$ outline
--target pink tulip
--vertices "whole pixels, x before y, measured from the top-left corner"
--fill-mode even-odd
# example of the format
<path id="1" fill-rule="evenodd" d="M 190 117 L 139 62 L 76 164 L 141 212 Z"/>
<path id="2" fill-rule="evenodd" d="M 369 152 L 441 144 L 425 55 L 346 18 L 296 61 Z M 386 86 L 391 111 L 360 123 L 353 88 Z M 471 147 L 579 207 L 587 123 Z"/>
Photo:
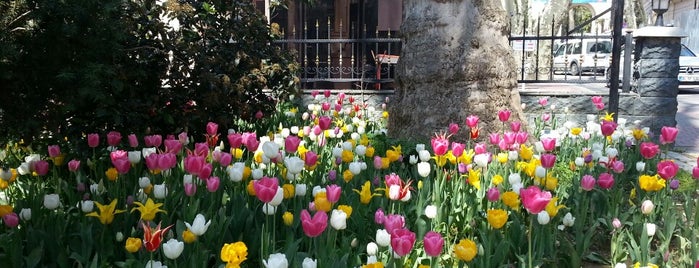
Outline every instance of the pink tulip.
<path id="1" fill-rule="evenodd" d="M 322 234 L 327 227 L 328 223 L 328 216 L 326 212 L 322 211 L 317 211 L 311 219 L 310 213 L 305 209 L 301 211 L 301 222 L 304 233 L 309 237 L 316 237 Z"/>
<path id="2" fill-rule="evenodd" d="M 658 145 L 653 143 L 654 142 L 644 142 L 640 144 L 640 154 L 646 159 L 650 159 L 654 157 L 658 154 L 659 150 L 659 146 Z"/>
<path id="3" fill-rule="evenodd" d="M 298 149 L 299 146 L 301 142 L 301 139 L 297 136 L 293 135 L 289 135 L 285 140 L 285 143 L 284 148 L 287 153 L 295 153 Z"/>
<path id="4" fill-rule="evenodd" d="M 134 134 L 129 134 L 127 137 L 129 142 L 129 146 L 133 148 L 139 147 L 138 146 L 139 144 L 137 136 Z"/>
<path id="5" fill-rule="evenodd" d="M 330 90 L 324 90 L 323 95 L 324 93 L 325 98 L 329 98 L 331 94 Z"/>
<path id="6" fill-rule="evenodd" d="M 452 154 L 456 157 L 460 157 L 463 153 L 465 149 L 465 144 L 456 142 L 453 142 L 451 145 Z"/>
<path id="7" fill-rule="evenodd" d="M 611 169 L 616 173 L 620 173 L 624 171 L 625 167 L 623 161 L 618 160 L 614 160 L 611 165 Z"/>
<path id="8" fill-rule="evenodd" d="M 541 141 L 543 147 L 545 151 L 550 152 L 554 150 L 556 145 L 556 139 L 554 138 L 544 137 L 546 138 L 542 138 Z"/>
<path id="9" fill-rule="evenodd" d="M 263 118 L 264 117 L 264 113 L 262 111 L 258 110 L 255 115 L 255 118 L 258 119 L 258 120 Z"/>
<path id="10" fill-rule="evenodd" d="M 144 136 L 144 143 L 146 147 L 159 147 L 162 143 L 162 136 L 160 135 L 146 135 L 148 136 Z"/>
<path id="11" fill-rule="evenodd" d="M 594 104 L 601 103 L 602 103 L 603 100 L 601 96 L 592 96 L 591 99 Z"/>
<path id="12" fill-rule="evenodd" d="M 304 162 L 306 167 L 311 167 L 317 164 L 318 160 L 318 156 L 315 152 L 311 151 L 307 151 L 305 154 L 305 157 Z"/>
<path id="13" fill-rule="evenodd" d="M 214 176 L 209 178 L 206 181 L 207 190 L 212 193 L 217 191 L 219 187 L 220 183 L 220 181 L 219 177 Z"/>
<path id="14" fill-rule="evenodd" d="M 323 131 L 323 130 L 319 125 L 315 125 L 311 130 L 311 134 L 312 133 L 317 136 L 319 136 Z"/>
<path id="15" fill-rule="evenodd" d="M 331 203 L 336 203 L 339 201 L 341 194 L 341 187 L 335 184 L 330 185 L 326 186 L 326 190 L 327 200 Z"/>
<path id="16" fill-rule="evenodd" d="M 207 164 L 204 164 L 199 172 L 199 174 L 196 174 L 200 179 L 205 180 L 211 176 L 213 170 L 213 166 L 209 163 L 205 163 Z"/>
<path id="17" fill-rule="evenodd" d="M 606 173 L 600 173 L 597 183 L 601 189 L 611 189 L 613 186 L 615 182 L 615 180 L 612 174 L 604 172 Z"/>
<path id="18" fill-rule="evenodd" d="M 116 169 L 119 174 L 125 174 L 129 172 L 131 165 L 130 160 L 129 162 L 128 158 L 121 158 L 119 159 L 113 160 L 112 163 Z"/>
<path id="19" fill-rule="evenodd" d="M 383 162 L 381 157 L 379 156 L 374 156 L 373 162 L 375 170 L 376 169 L 381 169 L 383 165 L 382 162 Z"/>
<path id="20" fill-rule="evenodd" d="M 180 143 L 184 145 L 189 143 L 189 140 L 187 132 L 182 132 L 178 134 L 177 139 Z"/>
<path id="21" fill-rule="evenodd" d="M 478 143 L 474 145 L 474 148 L 475 154 L 483 154 L 487 152 L 487 146 L 485 144 L 481 143 Z"/>
<path id="22" fill-rule="evenodd" d="M 521 127 L 521 122 L 519 121 L 514 121 L 510 122 L 510 130 L 515 133 L 520 131 Z"/>
<path id="23" fill-rule="evenodd" d="M 446 154 L 449 148 L 449 141 L 446 136 L 441 135 L 437 135 L 431 139 L 431 145 L 435 155 L 437 156 L 441 156 Z"/>
<path id="24" fill-rule="evenodd" d="M 428 231 L 425 235 L 423 239 L 423 243 L 425 252 L 428 256 L 432 257 L 436 257 L 441 255 L 443 248 L 444 244 L 444 240 L 439 233 L 432 231 Z"/>
<path id="25" fill-rule="evenodd" d="M 491 202 L 495 202 L 499 200 L 500 196 L 500 192 L 498 188 L 497 187 L 493 187 L 489 189 L 488 190 L 486 194 L 487 199 Z"/>
<path id="26" fill-rule="evenodd" d="M 538 103 L 542 106 L 546 106 L 548 103 L 548 98 L 546 97 L 541 97 L 543 98 L 539 98 Z"/>
<path id="27" fill-rule="evenodd" d="M 659 176 L 666 180 L 667 180 L 671 179 L 675 177 L 679 169 L 679 167 L 674 161 L 670 160 L 661 160 L 657 165 L 657 172 Z"/>
<path id="28" fill-rule="evenodd" d="M 498 117 L 501 122 L 505 122 L 508 121 L 511 115 L 511 110 L 507 109 L 506 110 L 502 110 L 498 111 Z"/>
<path id="29" fill-rule="evenodd" d="M 72 160 L 68 162 L 68 167 L 69 171 L 73 172 L 77 172 L 79 170 L 81 162 L 79 160 L 75 159 Z"/>
<path id="30" fill-rule="evenodd" d="M 392 185 L 401 185 L 402 181 L 400 177 L 400 176 L 395 173 L 392 173 L 384 176 L 386 186 L 389 187 Z"/>
<path id="31" fill-rule="evenodd" d="M 548 122 L 551 118 L 551 114 L 549 113 L 546 113 L 542 114 L 542 119 L 544 122 Z"/>
<path id="32" fill-rule="evenodd" d="M 469 115 L 466 119 L 466 124 L 469 128 L 473 128 L 477 127 L 479 121 L 479 117 L 474 115 Z"/>
<path id="33" fill-rule="evenodd" d="M 385 217 L 383 221 L 384 228 L 389 234 L 393 233 L 393 231 L 404 228 L 405 226 L 405 219 L 402 215 L 396 214 L 390 214 L 386 216 Z"/>
<path id="34" fill-rule="evenodd" d="M 117 146 L 118 146 L 121 141 L 122 138 L 121 133 L 120 133 L 116 131 L 112 131 L 107 134 L 107 141 L 108 145 L 116 147 Z"/>
<path id="35" fill-rule="evenodd" d="M 541 166 L 545 168 L 546 169 L 550 169 L 554 166 L 556 159 L 556 155 L 554 154 L 550 154 L 546 153 L 548 154 L 542 154 L 540 157 L 541 162 Z"/>
<path id="36" fill-rule="evenodd" d="M 379 208 L 375 211 L 374 220 L 376 224 L 383 224 L 385 219 L 385 215 L 383 209 Z"/>
<path id="37" fill-rule="evenodd" d="M 601 103 L 594 103 L 595 106 L 597 110 L 601 110 L 600 111 L 604 109 L 605 108 L 605 104 L 600 102 Z"/>
<path id="38" fill-rule="evenodd" d="M 158 168 L 161 170 L 166 170 L 176 167 L 178 162 L 177 157 L 174 153 L 165 152 L 167 153 L 165 153 L 160 154 L 158 161 Z"/>
<path id="39" fill-rule="evenodd" d="M 312 90 L 311 95 L 314 99 L 319 93 L 317 90 Z"/>
<path id="40" fill-rule="evenodd" d="M 185 171 L 189 173 L 194 175 L 198 175 L 202 168 L 205 163 L 205 158 L 201 156 L 190 155 L 190 156 L 185 157 L 183 163 Z"/>
<path id="41" fill-rule="evenodd" d="M 450 123 L 448 127 L 449 133 L 451 133 L 453 135 L 457 134 L 459 130 L 459 128 L 458 124 L 454 123 Z"/>
<path id="42" fill-rule="evenodd" d="M 594 187 L 596 183 L 595 179 L 593 176 L 589 175 L 584 175 L 581 179 L 581 188 L 586 191 L 591 191 Z"/>
<path id="43" fill-rule="evenodd" d="M 207 143 L 195 143 L 194 153 L 195 155 L 203 157 L 207 157 L 209 153 L 209 147 Z"/>
<path id="44" fill-rule="evenodd" d="M 190 197 L 195 195 L 197 190 L 196 184 L 192 183 L 185 183 L 184 186 L 184 188 L 186 196 Z"/>
<path id="45" fill-rule="evenodd" d="M 695 179 L 699 179 L 699 167 L 695 166 L 694 168 L 693 166 L 692 173 L 692 177 Z"/>
<path id="46" fill-rule="evenodd" d="M 243 143 L 243 136 L 239 133 L 231 133 L 227 135 L 227 137 L 228 141 L 231 148 L 240 148 Z"/>
<path id="47" fill-rule="evenodd" d="M 401 257 L 409 254 L 413 247 L 416 240 L 416 234 L 408 229 L 396 229 L 391 234 L 391 245 L 396 255 L 401 256 Z"/>
<path id="48" fill-rule="evenodd" d="M 232 155 L 229 153 L 222 153 L 218 161 L 219 162 L 221 166 L 225 167 L 229 165 L 232 161 Z"/>
<path id="49" fill-rule="evenodd" d="M 2 217 L 3 222 L 7 228 L 14 228 L 18 226 L 19 222 L 19 218 L 17 214 L 14 212 L 10 212 L 12 213 L 7 214 Z"/>
<path id="50" fill-rule="evenodd" d="M 36 174 L 42 176 L 47 174 L 49 170 L 49 164 L 47 161 L 43 160 L 40 160 L 34 163 L 35 172 L 38 173 Z"/>
<path id="51" fill-rule="evenodd" d="M 50 158 L 52 158 L 60 156 L 61 154 L 60 146 L 58 145 L 49 145 L 48 148 L 48 154 Z"/>
<path id="52" fill-rule="evenodd" d="M 155 153 L 151 153 L 145 158 L 145 162 L 148 169 L 153 171 L 159 169 L 159 164 L 158 164 L 160 156 L 159 154 Z"/>
<path id="53" fill-rule="evenodd" d="M 87 135 L 87 139 L 88 145 L 90 148 L 95 148 L 99 146 L 99 134 L 95 133 L 92 133 Z"/>
<path id="54" fill-rule="evenodd" d="M 663 126 L 661 129 L 660 143 L 663 144 L 673 143 L 674 142 L 676 138 L 678 133 L 678 129 L 674 127 Z"/>
<path id="55" fill-rule="evenodd" d="M 258 180 L 253 183 L 253 187 L 255 191 L 255 193 L 259 200 L 265 203 L 272 201 L 279 187 L 278 179 L 273 177 L 272 178 L 266 177 L 261 178 L 263 179 Z"/>
<path id="56" fill-rule="evenodd" d="M 500 134 L 498 133 L 490 133 L 489 136 L 489 140 L 490 144 L 495 145 L 499 144 L 500 140 Z"/>
<path id="57" fill-rule="evenodd" d="M 167 139 L 164 141 L 165 151 L 170 153 L 177 154 L 181 151 L 183 146 L 181 142 L 179 140 L 171 139 Z"/>
<path id="58" fill-rule="evenodd" d="M 339 112 L 342 110 L 342 104 L 335 104 L 334 107 L 334 111 Z"/>
<path id="59" fill-rule="evenodd" d="M 218 134 L 218 124 L 217 124 L 213 122 L 208 122 L 206 126 L 206 131 L 209 136 L 214 136 Z"/>
<path id="60" fill-rule="evenodd" d="M 503 133 L 503 139 L 507 145 L 509 145 L 514 144 L 516 136 L 517 135 L 513 132 L 508 132 L 510 131 Z"/>
<path id="61" fill-rule="evenodd" d="M 346 96 L 346 94 L 342 92 L 340 92 L 337 97 L 339 99 L 336 101 L 340 104 L 342 104 Z"/>
<path id="62" fill-rule="evenodd" d="M 611 121 L 603 121 L 601 125 L 601 131 L 602 135 L 606 136 L 610 136 L 613 134 L 617 127 L 617 125 L 615 122 Z"/>
<path id="63" fill-rule="evenodd" d="M 515 142 L 519 144 L 523 144 L 527 142 L 528 138 L 528 133 L 526 132 L 518 132 L 516 133 Z"/>
<path id="64" fill-rule="evenodd" d="M 551 193 L 548 191 L 541 191 L 541 189 L 536 186 L 529 186 L 528 188 L 520 190 L 520 195 L 522 204 L 525 208 L 531 214 L 537 214 L 545 209 L 546 205 L 548 204 L 552 197 Z"/>
<path id="65" fill-rule="evenodd" d="M 330 128 L 331 122 L 332 122 L 330 117 L 326 116 L 322 116 L 319 118 L 318 125 L 321 130 L 326 130 Z"/>

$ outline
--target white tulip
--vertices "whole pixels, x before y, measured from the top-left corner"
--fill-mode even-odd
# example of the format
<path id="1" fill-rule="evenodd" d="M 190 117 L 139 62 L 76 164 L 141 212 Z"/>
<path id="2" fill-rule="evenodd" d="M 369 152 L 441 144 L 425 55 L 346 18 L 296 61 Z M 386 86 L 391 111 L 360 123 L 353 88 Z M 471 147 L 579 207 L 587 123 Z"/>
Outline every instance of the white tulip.
<path id="1" fill-rule="evenodd" d="M 563 224 L 564 225 L 568 227 L 572 227 L 574 225 L 575 219 L 569 211 L 563 218 L 562 220 Z"/>
<path id="2" fill-rule="evenodd" d="M 420 160 L 420 161 L 427 162 L 431 159 L 431 155 L 429 151 L 423 149 L 423 150 L 418 151 L 418 156 Z"/>
<path id="3" fill-rule="evenodd" d="M 539 178 L 543 178 L 546 177 L 547 170 L 544 167 L 540 166 L 536 166 L 535 171 L 535 176 Z"/>
<path id="4" fill-rule="evenodd" d="M 252 171 L 252 177 L 254 180 L 258 180 L 262 178 L 264 175 L 264 173 L 262 169 L 258 168 L 253 170 Z"/>
<path id="5" fill-rule="evenodd" d="M 656 227 L 658 227 L 653 223 L 646 223 L 645 228 L 646 226 L 646 232 L 649 237 L 655 236 L 654 235 L 656 231 Z"/>
<path id="6" fill-rule="evenodd" d="M 143 158 L 147 158 L 150 154 L 155 153 L 157 153 L 157 148 L 153 147 L 149 147 L 151 148 L 143 148 L 141 152 L 142 152 L 142 156 Z"/>
<path id="7" fill-rule="evenodd" d="M 609 158 L 613 158 L 617 156 L 618 155 L 618 151 L 617 149 L 612 147 L 608 147 L 606 150 L 606 153 Z"/>
<path id="8" fill-rule="evenodd" d="M 269 142 L 269 141 L 264 143 L 261 147 L 265 157 L 272 159 L 276 158 L 279 154 L 280 146 L 273 142 Z"/>
<path id="9" fill-rule="evenodd" d="M 277 206 L 270 205 L 269 203 L 265 203 L 261 208 L 264 214 L 266 215 L 270 215 L 270 216 L 275 214 Z"/>
<path id="10" fill-rule="evenodd" d="M 582 167 L 585 163 L 585 161 L 583 157 L 576 157 L 574 161 L 575 165 L 579 167 Z"/>
<path id="11" fill-rule="evenodd" d="M 154 197 L 158 199 L 164 199 L 167 197 L 168 191 L 167 187 L 166 187 L 165 183 L 162 184 L 154 185 L 153 192 Z"/>
<path id="12" fill-rule="evenodd" d="M 386 247 L 386 246 L 390 245 L 391 237 L 389 233 L 384 229 L 378 229 L 376 232 L 375 239 L 377 244 L 382 247 Z"/>
<path id="13" fill-rule="evenodd" d="M 167 266 L 162 264 L 160 261 L 159 261 L 150 260 L 146 263 L 145 268 L 167 268 Z"/>
<path id="14" fill-rule="evenodd" d="M 298 196 L 305 196 L 307 191 L 307 185 L 305 184 L 296 184 L 295 189 L 295 195 Z"/>
<path id="15" fill-rule="evenodd" d="M 151 182 L 149 178 L 144 176 L 145 177 L 140 177 L 138 183 L 139 181 L 139 187 L 142 188 L 148 188 L 146 187 L 150 186 Z"/>
<path id="16" fill-rule="evenodd" d="M 519 173 L 512 173 L 508 176 L 508 180 L 511 185 L 519 183 L 521 183 L 521 177 Z"/>
<path id="17" fill-rule="evenodd" d="M 360 173 L 361 173 L 362 168 L 362 164 L 359 162 L 350 162 L 348 168 L 353 175 L 357 175 Z"/>
<path id="18" fill-rule="evenodd" d="M 115 236 L 115 240 L 118 242 L 122 242 L 124 238 L 124 236 L 122 232 L 117 232 Z"/>
<path id="19" fill-rule="evenodd" d="M 640 172 L 644 171 L 646 163 L 641 161 L 638 161 L 636 164 L 636 169 L 639 173 Z"/>
<path id="20" fill-rule="evenodd" d="M 283 196 L 284 192 L 282 187 L 278 187 L 277 191 L 274 196 L 273 199 L 268 203 L 273 206 L 277 206 L 280 205 L 283 199 Z"/>
<path id="21" fill-rule="evenodd" d="M 44 196 L 43 205 L 46 208 L 50 210 L 52 210 L 57 209 L 60 205 L 60 198 L 58 194 L 48 194 Z"/>
<path id="22" fill-rule="evenodd" d="M 359 144 L 361 145 L 357 145 L 355 149 L 355 154 L 356 152 L 357 156 L 364 156 L 366 155 L 366 151 L 367 147 L 363 145 Z"/>
<path id="23" fill-rule="evenodd" d="M 20 218 L 21 219 L 27 221 L 31 220 L 32 216 L 32 212 L 31 208 L 25 208 L 21 209 L 21 210 L 19 214 Z"/>
<path id="24" fill-rule="evenodd" d="M 372 256 L 377 254 L 378 252 L 378 246 L 377 244 L 373 242 L 369 242 L 366 247 L 366 249 L 367 255 L 368 255 Z"/>
<path id="25" fill-rule="evenodd" d="M 185 222 L 185 224 L 190 231 L 197 236 L 201 236 L 202 235 L 206 232 L 208 228 L 211 223 L 211 219 L 207 222 L 204 215 L 200 214 L 197 214 L 192 224 Z"/>
<path id="26" fill-rule="evenodd" d="M 298 174 L 302 172 L 304 168 L 305 162 L 300 158 L 296 156 L 292 157 L 288 157 L 284 159 L 284 163 L 287 168 L 288 172 L 292 173 L 293 174 Z"/>
<path id="27" fill-rule="evenodd" d="M 287 268 L 289 264 L 285 254 L 281 253 L 274 253 L 276 254 L 271 254 L 267 260 L 263 260 L 263 263 L 265 267 L 270 268 Z"/>
<path id="28" fill-rule="evenodd" d="M 347 214 L 343 211 L 338 209 L 334 209 L 331 214 L 330 223 L 330 224 L 334 229 L 338 230 L 342 230 L 346 229 L 347 225 L 346 221 L 347 217 Z"/>
<path id="29" fill-rule="evenodd" d="M 128 159 L 131 164 L 136 164 L 140 162 L 142 158 L 141 157 L 141 151 L 129 151 L 128 154 Z"/>
<path id="30" fill-rule="evenodd" d="M 183 185 L 185 184 L 189 184 L 193 183 L 193 176 L 190 174 L 187 174 L 183 175 Z"/>
<path id="31" fill-rule="evenodd" d="M 430 175 L 431 170 L 431 166 L 429 162 L 421 162 L 417 164 L 417 169 L 418 173 L 421 177 L 425 178 Z"/>
<path id="32" fill-rule="evenodd" d="M 418 159 L 419 160 L 417 155 L 410 155 L 409 158 L 409 163 L 412 165 L 414 165 L 418 163 Z"/>
<path id="33" fill-rule="evenodd" d="M 488 163 L 490 159 L 490 154 L 488 153 L 481 153 L 483 154 L 478 154 L 474 156 L 473 161 L 477 166 L 482 167 L 487 167 Z"/>
<path id="34" fill-rule="evenodd" d="M 351 142 L 347 141 L 346 141 L 341 144 L 343 150 L 349 151 L 353 151 L 353 144 Z"/>
<path id="35" fill-rule="evenodd" d="M 548 224 L 550 220 L 550 215 L 544 210 L 537 214 L 537 219 L 539 223 L 539 224 L 544 225 Z"/>
<path id="36" fill-rule="evenodd" d="M 426 146 L 425 144 L 419 143 L 421 144 L 416 144 L 415 148 L 417 152 L 419 152 L 425 150 Z"/>
<path id="37" fill-rule="evenodd" d="M 302 268 L 316 268 L 317 266 L 317 260 L 312 259 L 309 257 L 304 258 L 304 259 L 302 263 Z"/>
<path id="38" fill-rule="evenodd" d="M 434 205 L 429 205 L 425 207 L 424 215 L 430 219 L 432 219 L 436 218 L 437 214 L 437 207 Z"/>
<path id="39" fill-rule="evenodd" d="M 245 168 L 245 164 L 241 162 L 237 162 L 225 168 L 228 174 L 230 180 L 234 182 L 238 182 L 242 181 L 244 173 Z"/>
<path id="40" fill-rule="evenodd" d="M 94 208 L 94 202 L 90 200 L 81 200 L 80 203 L 82 212 L 87 213 L 92 212 Z"/>

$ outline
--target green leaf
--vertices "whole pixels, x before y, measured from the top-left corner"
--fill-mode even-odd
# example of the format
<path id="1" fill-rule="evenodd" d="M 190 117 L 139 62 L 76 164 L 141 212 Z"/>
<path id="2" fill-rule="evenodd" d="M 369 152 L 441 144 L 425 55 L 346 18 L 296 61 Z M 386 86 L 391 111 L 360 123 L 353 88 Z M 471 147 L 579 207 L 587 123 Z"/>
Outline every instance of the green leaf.
<path id="1" fill-rule="evenodd" d="M 33 249 L 30 254 L 26 257 L 25 258 L 25 262 L 28 268 L 36 267 L 38 265 L 42 258 L 43 252 L 43 247 L 38 247 L 34 249 Z"/>

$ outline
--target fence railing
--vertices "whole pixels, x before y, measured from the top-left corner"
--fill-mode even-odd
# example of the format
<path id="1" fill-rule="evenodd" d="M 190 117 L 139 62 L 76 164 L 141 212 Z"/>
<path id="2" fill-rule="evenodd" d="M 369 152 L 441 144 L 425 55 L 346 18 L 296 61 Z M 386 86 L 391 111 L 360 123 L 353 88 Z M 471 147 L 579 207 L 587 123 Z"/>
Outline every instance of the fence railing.
<path id="1" fill-rule="evenodd" d="M 301 33 L 292 32 L 289 38 L 280 39 L 273 42 L 282 49 L 294 51 L 300 66 L 300 80 L 302 89 L 327 89 L 331 88 L 344 89 L 380 89 L 392 88 L 395 76 L 395 65 L 400 55 L 401 40 L 391 35 L 391 31 L 368 33 L 365 26 L 360 32 L 352 26 L 347 34 L 340 31 L 334 31 L 329 19 L 326 27 L 316 22 L 314 27 L 309 28 L 307 23 Z M 292 38 L 299 35 L 301 38 Z"/>

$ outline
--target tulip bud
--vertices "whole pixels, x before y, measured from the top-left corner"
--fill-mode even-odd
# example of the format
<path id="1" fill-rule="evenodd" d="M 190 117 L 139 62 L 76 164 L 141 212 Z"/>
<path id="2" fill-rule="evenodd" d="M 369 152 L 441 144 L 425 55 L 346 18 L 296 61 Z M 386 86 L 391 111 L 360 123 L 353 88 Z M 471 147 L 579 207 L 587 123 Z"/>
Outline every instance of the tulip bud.
<path id="1" fill-rule="evenodd" d="M 539 224 L 544 225 L 548 224 L 550 220 L 550 217 L 548 213 L 544 210 L 537 214 L 537 219 L 539 223 Z"/>
<path id="2" fill-rule="evenodd" d="M 655 206 L 651 200 L 644 200 L 641 205 L 641 211 L 644 215 L 648 215 L 652 213 L 654 209 Z"/>
<path id="3" fill-rule="evenodd" d="M 377 254 L 378 252 L 378 246 L 377 244 L 373 242 L 369 242 L 366 247 L 367 256 L 368 255 L 373 256 Z"/>

